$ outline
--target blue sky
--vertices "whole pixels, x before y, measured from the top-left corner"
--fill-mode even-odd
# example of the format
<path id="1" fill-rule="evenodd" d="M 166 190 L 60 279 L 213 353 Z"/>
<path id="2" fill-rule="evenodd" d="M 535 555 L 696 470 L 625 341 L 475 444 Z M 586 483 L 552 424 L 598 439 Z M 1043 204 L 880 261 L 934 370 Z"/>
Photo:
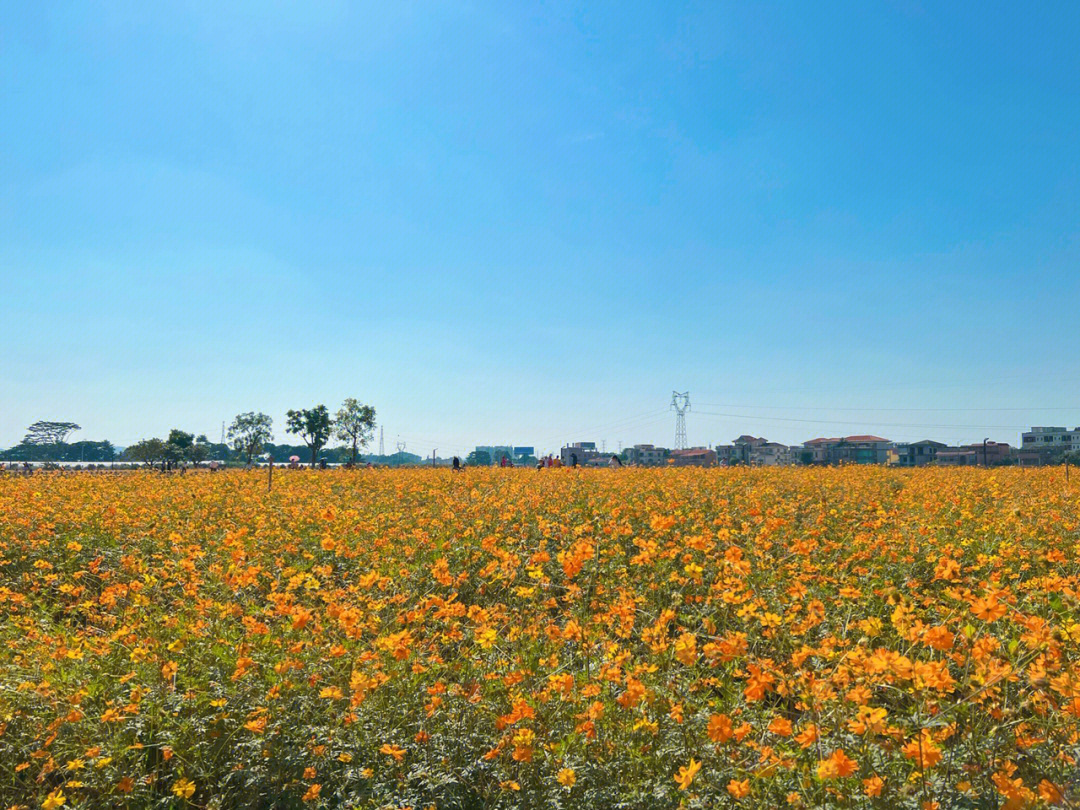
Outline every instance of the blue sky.
<path id="1" fill-rule="evenodd" d="M 0 41 L 0 445 L 14 444 L 35 418 L 72 419 L 84 426 L 80 437 L 127 443 L 177 427 L 218 436 L 221 421 L 252 408 L 272 414 L 281 441 L 285 409 L 355 396 L 376 406 L 387 437 L 424 454 L 462 452 L 474 443 L 511 442 L 553 448 L 572 440 L 672 442 L 675 419 L 666 409 L 673 388 L 691 391 L 690 443 L 722 443 L 746 431 L 789 443 L 821 435 L 875 432 L 894 439 L 1017 440 L 1022 425 L 1080 423 L 1080 6 L 1075 3 L 896 2 L 684 3 L 283 2 L 34 2 L 5 2 Z"/>

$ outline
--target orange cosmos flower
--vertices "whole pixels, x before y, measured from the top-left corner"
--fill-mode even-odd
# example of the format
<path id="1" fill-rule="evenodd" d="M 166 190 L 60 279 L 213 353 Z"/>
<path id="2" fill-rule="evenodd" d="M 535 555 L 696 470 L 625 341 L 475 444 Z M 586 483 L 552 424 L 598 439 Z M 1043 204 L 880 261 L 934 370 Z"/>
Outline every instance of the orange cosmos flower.
<path id="1" fill-rule="evenodd" d="M 750 791 L 750 785 L 749 780 L 738 781 L 732 778 L 726 786 L 727 791 L 736 799 L 742 799 L 749 795 Z"/>
<path id="2" fill-rule="evenodd" d="M 863 780 L 864 790 L 867 796 L 872 797 L 880 796 L 884 786 L 884 780 L 878 775 Z"/>
<path id="3" fill-rule="evenodd" d="M 820 779 L 844 778 L 852 775 L 859 769 L 856 761 L 848 757 L 842 749 L 838 749 L 829 757 L 818 764 L 817 774 Z"/>
<path id="4" fill-rule="evenodd" d="M 696 775 L 701 768 L 701 763 L 692 758 L 686 766 L 680 767 L 678 773 L 673 777 L 681 790 L 688 790 Z"/>
<path id="5" fill-rule="evenodd" d="M 731 720 L 726 714 L 711 715 L 706 731 L 710 740 L 717 743 L 721 743 L 725 742 L 733 736 L 734 732 Z"/>

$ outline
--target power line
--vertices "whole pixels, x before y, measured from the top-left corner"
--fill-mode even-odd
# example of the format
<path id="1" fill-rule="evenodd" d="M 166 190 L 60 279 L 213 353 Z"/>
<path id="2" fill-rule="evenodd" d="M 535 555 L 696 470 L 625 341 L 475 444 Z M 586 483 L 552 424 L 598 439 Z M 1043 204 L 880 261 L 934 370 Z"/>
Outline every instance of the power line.
<path id="1" fill-rule="evenodd" d="M 618 430 L 624 430 L 638 422 L 656 417 L 667 412 L 668 408 L 660 408 L 644 414 L 623 418 L 594 427 L 588 429 L 569 431 L 580 436 Z M 567 435 L 567 431 L 541 439 L 541 444 L 545 445 L 549 443 L 563 440 Z"/>
<path id="2" fill-rule="evenodd" d="M 1016 412 L 1039 411 L 1080 411 L 1080 406 L 1056 407 L 1033 407 L 1029 408 L 1015 407 L 993 408 L 871 408 L 820 406 L 747 405 L 722 404 L 717 403 L 704 403 L 704 407 L 712 407 L 742 409 L 758 409 L 804 411 L 834 411 L 857 412 L 925 412 L 930 413 L 943 412 Z"/>
<path id="3" fill-rule="evenodd" d="M 1028 425 L 997 425 L 941 424 L 890 423 L 843 420 L 797 419 L 799 418 L 724 413 L 703 411 L 698 410 L 696 414 L 722 417 L 735 419 L 780 421 L 797 423 L 818 424 L 844 424 L 867 425 L 885 427 L 926 428 L 947 429 L 993 429 L 1026 430 Z"/>

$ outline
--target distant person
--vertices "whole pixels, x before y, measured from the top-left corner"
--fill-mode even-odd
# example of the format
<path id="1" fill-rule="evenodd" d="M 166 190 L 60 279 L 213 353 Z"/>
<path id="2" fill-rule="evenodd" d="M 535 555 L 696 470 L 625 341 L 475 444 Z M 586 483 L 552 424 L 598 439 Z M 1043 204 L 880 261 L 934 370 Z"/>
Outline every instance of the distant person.
<path id="1" fill-rule="evenodd" d="M 552 467 L 557 468 L 561 468 L 563 465 L 561 458 L 553 458 L 551 464 Z"/>
<path id="2" fill-rule="evenodd" d="M 576 453 L 571 453 L 571 466 L 575 469 L 578 465 L 578 459 Z"/>
<path id="3" fill-rule="evenodd" d="M 617 468 L 623 466 L 617 455 L 612 455 L 609 460 L 608 465 L 611 468 Z"/>
<path id="4" fill-rule="evenodd" d="M 537 461 L 536 469 L 542 471 L 544 468 L 544 461 L 541 459 Z"/>
<path id="5" fill-rule="evenodd" d="M 328 464 L 326 458 L 320 458 L 319 461 L 319 469 L 324 470 L 328 469 Z"/>
<path id="6" fill-rule="evenodd" d="M 455 455 L 452 460 L 452 467 L 453 471 L 461 471 L 461 462 L 459 457 Z"/>

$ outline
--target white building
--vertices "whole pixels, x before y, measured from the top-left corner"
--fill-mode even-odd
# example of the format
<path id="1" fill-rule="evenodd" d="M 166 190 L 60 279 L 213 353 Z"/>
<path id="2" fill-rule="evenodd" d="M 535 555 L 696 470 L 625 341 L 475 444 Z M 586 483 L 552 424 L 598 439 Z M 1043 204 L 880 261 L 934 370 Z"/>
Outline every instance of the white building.
<path id="1" fill-rule="evenodd" d="M 627 463 L 639 466 L 662 466 L 666 463 L 667 451 L 665 448 L 656 447 L 651 444 L 637 444 L 626 451 L 627 459 Z"/>
<path id="2" fill-rule="evenodd" d="M 1040 426 L 1023 433 L 1022 438 L 1021 450 L 1037 450 L 1044 451 L 1051 455 L 1071 451 L 1080 451 L 1080 427 L 1070 430 L 1064 427 L 1050 427 Z"/>
<path id="3" fill-rule="evenodd" d="M 765 442 L 754 446 L 749 450 L 749 463 L 753 466 L 786 466 L 794 463 L 794 455 L 788 446 L 775 442 Z"/>

